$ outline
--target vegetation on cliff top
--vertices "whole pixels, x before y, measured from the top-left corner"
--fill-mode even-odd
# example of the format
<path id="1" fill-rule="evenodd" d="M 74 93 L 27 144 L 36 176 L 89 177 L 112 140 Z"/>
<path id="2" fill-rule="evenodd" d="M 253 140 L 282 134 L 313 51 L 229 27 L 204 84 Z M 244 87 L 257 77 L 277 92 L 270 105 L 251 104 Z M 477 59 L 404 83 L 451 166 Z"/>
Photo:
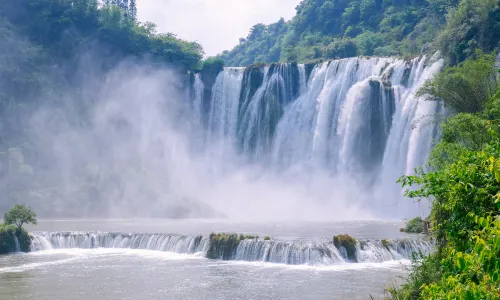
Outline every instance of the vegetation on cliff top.
<path id="1" fill-rule="evenodd" d="M 440 50 L 451 65 L 461 62 L 474 53 L 477 48 L 488 52 L 494 49 L 500 39 L 500 9 L 496 0 L 304 0 L 296 8 L 296 16 L 287 22 L 283 19 L 271 25 L 258 24 L 252 27 L 247 37 L 240 39 L 240 44 L 229 51 L 225 51 L 218 56 L 231 66 L 244 66 L 259 62 L 303 62 L 318 59 L 332 59 L 359 56 L 378 56 L 411 55 Z"/>

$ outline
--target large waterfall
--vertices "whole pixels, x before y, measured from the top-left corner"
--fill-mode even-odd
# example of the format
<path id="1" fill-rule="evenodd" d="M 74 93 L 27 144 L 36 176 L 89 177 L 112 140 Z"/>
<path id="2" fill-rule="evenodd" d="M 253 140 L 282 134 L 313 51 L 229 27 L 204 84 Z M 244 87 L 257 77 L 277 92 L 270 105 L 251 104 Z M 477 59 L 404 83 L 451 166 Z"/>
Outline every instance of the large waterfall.
<path id="1" fill-rule="evenodd" d="M 330 178 L 333 189 L 340 190 L 355 187 L 344 194 L 352 195 L 352 199 L 339 199 L 333 196 L 329 201 L 355 202 L 381 217 L 408 217 L 427 213 L 428 207 L 424 204 L 416 204 L 409 200 L 402 200 L 402 189 L 396 182 L 401 175 L 412 173 L 415 168 L 425 164 L 430 150 L 439 133 L 437 118 L 442 109 L 441 104 L 417 98 L 416 93 L 423 83 L 439 72 L 443 64 L 437 55 L 433 57 L 422 56 L 409 60 L 390 58 L 351 58 L 326 62 L 313 65 L 281 64 L 243 68 L 226 68 L 218 75 L 212 88 L 210 99 L 200 99 L 202 92 L 194 93 L 193 106 L 203 123 L 206 131 L 205 144 L 207 148 L 219 145 L 229 147 L 243 157 L 247 164 L 262 166 L 266 171 L 278 174 L 294 174 L 306 178 L 318 174 Z M 202 78 L 196 77 L 194 90 L 202 90 Z M 206 103 L 209 108 L 200 114 L 201 103 Z"/>

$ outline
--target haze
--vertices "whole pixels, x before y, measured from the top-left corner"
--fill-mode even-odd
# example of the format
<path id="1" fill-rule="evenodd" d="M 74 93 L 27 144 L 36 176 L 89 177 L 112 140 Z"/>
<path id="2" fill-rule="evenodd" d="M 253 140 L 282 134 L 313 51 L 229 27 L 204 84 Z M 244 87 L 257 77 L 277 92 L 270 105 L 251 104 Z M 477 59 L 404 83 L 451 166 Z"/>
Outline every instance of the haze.
<path id="1" fill-rule="evenodd" d="M 229 50 L 238 44 L 239 37 L 246 37 L 251 27 L 258 23 L 268 24 L 276 22 L 282 17 L 288 20 L 294 16 L 296 7 L 301 0 L 183 0 L 138 0 L 138 8 L 139 20 L 155 22 L 158 26 L 158 31 L 175 33 L 180 38 L 200 43 L 204 48 L 206 56 L 213 56 L 225 50 Z"/>

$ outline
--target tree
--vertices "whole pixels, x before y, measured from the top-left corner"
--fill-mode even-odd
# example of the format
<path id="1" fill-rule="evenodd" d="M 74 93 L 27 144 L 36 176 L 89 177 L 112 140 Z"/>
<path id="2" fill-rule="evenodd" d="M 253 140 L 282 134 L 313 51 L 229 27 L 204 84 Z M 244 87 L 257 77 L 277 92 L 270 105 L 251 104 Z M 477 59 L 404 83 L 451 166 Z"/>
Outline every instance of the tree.
<path id="1" fill-rule="evenodd" d="M 496 71 L 494 67 L 496 56 L 493 54 L 484 54 L 478 50 L 475 58 L 470 59 L 455 67 L 448 68 L 442 72 L 433 79 L 425 84 L 417 94 L 423 96 L 428 100 L 442 100 L 446 106 L 452 108 L 455 112 L 476 113 L 482 111 L 489 98 L 493 96 L 498 85 L 496 78 Z"/>
<path id="2" fill-rule="evenodd" d="M 137 11 L 136 0 L 130 0 L 129 9 L 130 17 L 134 20 L 138 19 L 137 18 Z"/>
<path id="3" fill-rule="evenodd" d="M 31 224 L 36 225 L 37 223 L 36 217 L 36 213 L 26 206 L 17 204 L 10 211 L 6 212 L 4 217 L 4 221 L 6 225 L 15 225 L 19 232 L 24 224 Z"/>

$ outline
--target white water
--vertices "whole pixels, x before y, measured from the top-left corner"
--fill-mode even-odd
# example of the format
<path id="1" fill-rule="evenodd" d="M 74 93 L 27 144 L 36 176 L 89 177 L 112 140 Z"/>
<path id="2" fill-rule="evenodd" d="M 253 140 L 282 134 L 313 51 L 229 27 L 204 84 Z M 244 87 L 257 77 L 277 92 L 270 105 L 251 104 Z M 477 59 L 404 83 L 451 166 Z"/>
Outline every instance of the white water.
<path id="1" fill-rule="evenodd" d="M 263 81 L 252 93 L 251 76 L 244 75 L 242 70 L 227 69 L 219 75 L 213 89 L 208 132 L 209 140 L 225 141 L 239 149 L 245 155 L 251 157 L 254 164 L 263 164 L 267 171 L 283 175 L 292 170 L 296 179 L 303 177 L 303 183 L 320 174 L 330 178 L 332 191 L 323 191 L 332 195 L 328 201 L 340 203 L 355 203 L 380 217 L 412 217 L 429 213 L 426 204 L 416 204 L 409 200 L 402 201 L 402 189 L 396 182 L 401 175 L 409 175 L 417 167 L 425 164 L 438 130 L 437 116 L 441 111 L 440 103 L 421 100 L 414 95 L 424 82 L 439 72 L 444 62 L 436 57 L 419 57 L 409 61 L 392 58 L 352 58 L 322 63 L 315 66 L 307 79 L 304 65 L 281 64 L 261 68 Z M 357 186 L 356 194 L 346 200 L 345 195 L 351 193 L 345 186 Z"/>
<path id="2" fill-rule="evenodd" d="M 33 238 L 32 251 L 59 249 L 96 249 L 100 248 L 123 249 L 138 249 L 155 251 L 172 252 L 182 254 L 194 254 L 199 253 L 205 255 L 209 247 L 209 239 L 201 236 L 187 236 L 167 234 L 135 234 L 92 232 L 58 232 L 54 233 L 42 232 L 36 232 Z M 332 265 L 349 263 L 343 248 L 339 251 L 332 242 L 324 241 L 306 241 L 300 240 L 294 241 L 246 239 L 240 242 L 232 256 L 232 260 L 255 262 L 266 262 L 291 265 Z M 429 254 L 433 248 L 432 244 L 426 241 L 405 239 L 401 240 L 362 240 L 357 243 L 357 263 L 380 263 L 388 261 L 411 259 L 413 253 Z"/>
<path id="3" fill-rule="evenodd" d="M 18 238 L 14 233 L 13 235 L 15 243 L 15 248 L 16 246 L 15 250 L 16 252 L 20 252 L 21 250 L 20 244 Z"/>
<path id="4" fill-rule="evenodd" d="M 206 252 L 209 241 L 201 236 L 187 236 L 167 234 L 133 234 L 111 233 L 89 232 L 65 232 L 63 233 L 35 233 L 32 246 L 32 250 L 36 251 L 40 250 L 57 249 L 70 249 L 77 248 L 84 249 L 107 248 L 132 249 L 139 249 L 191 254 L 199 252 Z"/>

